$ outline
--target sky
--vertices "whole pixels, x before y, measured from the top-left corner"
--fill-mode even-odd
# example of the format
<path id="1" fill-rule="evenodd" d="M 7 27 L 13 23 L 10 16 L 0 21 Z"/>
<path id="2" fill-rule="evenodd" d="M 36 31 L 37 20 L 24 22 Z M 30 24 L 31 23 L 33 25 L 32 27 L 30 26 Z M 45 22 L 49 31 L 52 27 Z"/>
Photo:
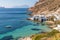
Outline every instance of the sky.
<path id="1" fill-rule="evenodd" d="M 38 0 L 0 0 L 0 7 L 4 7 L 9 8 L 13 7 L 22 6 L 26 5 L 30 7 L 34 5 Z"/>

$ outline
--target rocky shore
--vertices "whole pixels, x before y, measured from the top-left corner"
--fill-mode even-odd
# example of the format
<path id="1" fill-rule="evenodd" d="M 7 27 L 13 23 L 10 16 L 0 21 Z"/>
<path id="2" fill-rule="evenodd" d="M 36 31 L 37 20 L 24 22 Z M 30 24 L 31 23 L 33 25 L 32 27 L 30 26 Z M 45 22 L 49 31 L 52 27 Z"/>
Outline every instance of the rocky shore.
<path id="1" fill-rule="evenodd" d="M 60 13 L 60 0 L 40 0 L 37 2 L 36 3 L 34 6 L 34 7 L 29 8 L 29 12 L 30 11 L 33 13 L 30 15 L 34 17 L 35 15 L 39 15 L 38 16 L 42 14 L 46 16 L 45 17 L 49 20 L 46 20 L 46 23 L 49 24 L 53 24 L 53 25 L 48 27 L 54 28 L 54 24 L 55 25 L 60 24 L 60 15 L 59 17 Z M 30 20 L 33 20 L 33 18 L 30 18 Z"/>
<path id="2" fill-rule="evenodd" d="M 32 38 L 30 37 L 26 37 L 22 38 L 17 39 L 19 40 L 32 40 Z"/>
<path id="3" fill-rule="evenodd" d="M 32 36 L 32 38 L 30 37 L 19 39 L 20 40 L 41 40 L 39 39 L 44 40 L 57 40 L 58 39 L 59 40 L 60 36 L 59 37 L 60 33 L 60 28 L 59 30 L 60 26 L 57 25 L 60 25 L 60 0 L 40 0 L 37 2 L 36 3 L 34 6 L 34 7 L 29 8 L 29 12 L 30 11 L 33 13 L 29 15 L 33 17 L 28 19 L 28 20 L 32 20 L 38 21 L 39 20 L 40 23 L 41 21 L 41 19 L 44 19 L 42 20 L 46 23 L 45 24 L 49 26 L 49 28 L 56 29 L 51 32 L 44 34 L 45 33 L 39 34 Z M 41 15 L 43 15 L 45 16 L 42 16 L 43 18 L 41 18 Z M 46 19 L 46 20 L 45 21 L 45 19 Z M 36 20 L 36 19 L 37 19 L 37 20 Z"/>
<path id="4" fill-rule="evenodd" d="M 60 4 L 60 0 L 38 0 L 40 1 L 35 3 L 37 4 L 33 5 L 35 6 L 28 9 L 31 11 L 32 11 L 32 15 L 40 14 L 44 12 L 44 14 L 50 13 L 51 13 L 52 10 L 53 12 L 57 11 L 58 8 L 59 10 Z M 46 12 L 47 12 L 48 13 L 46 13 Z"/>

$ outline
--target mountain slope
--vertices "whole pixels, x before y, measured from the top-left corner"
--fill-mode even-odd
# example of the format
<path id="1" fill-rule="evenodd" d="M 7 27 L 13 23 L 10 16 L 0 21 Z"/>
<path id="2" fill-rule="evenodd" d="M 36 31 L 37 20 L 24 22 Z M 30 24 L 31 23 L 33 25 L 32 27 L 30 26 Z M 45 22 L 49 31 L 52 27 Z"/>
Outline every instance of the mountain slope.
<path id="1" fill-rule="evenodd" d="M 39 0 L 39 2 L 36 2 L 35 6 L 30 8 L 29 10 L 32 11 L 32 14 L 36 14 L 41 13 L 45 11 L 49 11 L 48 12 L 54 11 L 54 12 L 58 9 L 60 8 L 60 0 Z"/>

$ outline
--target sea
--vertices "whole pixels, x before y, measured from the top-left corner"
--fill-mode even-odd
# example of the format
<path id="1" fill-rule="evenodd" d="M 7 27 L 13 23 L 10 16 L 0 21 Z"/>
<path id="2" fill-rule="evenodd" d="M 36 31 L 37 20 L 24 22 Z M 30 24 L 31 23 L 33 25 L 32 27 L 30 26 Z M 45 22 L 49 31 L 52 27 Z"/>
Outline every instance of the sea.
<path id="1" fill-rule="evenodd" d="M 42 31 L 46 32 L 50 30 L 52 30 L 46 26 L 48 25 L 43 25 L 35 23 L 37 22 L 33 22 L 31 21 L 26 19 L 30 17 L 28 14 L 30 13 L 28 10 L 28 8 L 0 8 L 0 39 L 5 38 L 3 37 L 12 35 L 14 39 L 21 37 L 26 37 L 36 34 L 43 32 Z"/>

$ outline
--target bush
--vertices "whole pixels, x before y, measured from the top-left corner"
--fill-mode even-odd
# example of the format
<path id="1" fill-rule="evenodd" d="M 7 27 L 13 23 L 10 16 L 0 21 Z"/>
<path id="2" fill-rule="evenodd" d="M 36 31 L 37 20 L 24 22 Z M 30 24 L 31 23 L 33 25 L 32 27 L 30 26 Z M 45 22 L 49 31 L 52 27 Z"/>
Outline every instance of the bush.
<path id="1" fill-rule="evenodd" d="M 43 34 L 39 34 L 33 36 L 35 37 L 31 38 L 34 40 L 39 40 L 44 37 L 49 37 L 53 36 L 58 33 L 60 33 L 60 32 L 56 30 L 52 30 L 51 32 Z"/>
<path id="2" fill-rule="evenodd" d="M 47 36 L 50 36 L 48 37 L 53 36 L 57 33 L 59 33 L 59 31 L 54 29 L 54 30 L 48 33 L 47 32 Z"/>

